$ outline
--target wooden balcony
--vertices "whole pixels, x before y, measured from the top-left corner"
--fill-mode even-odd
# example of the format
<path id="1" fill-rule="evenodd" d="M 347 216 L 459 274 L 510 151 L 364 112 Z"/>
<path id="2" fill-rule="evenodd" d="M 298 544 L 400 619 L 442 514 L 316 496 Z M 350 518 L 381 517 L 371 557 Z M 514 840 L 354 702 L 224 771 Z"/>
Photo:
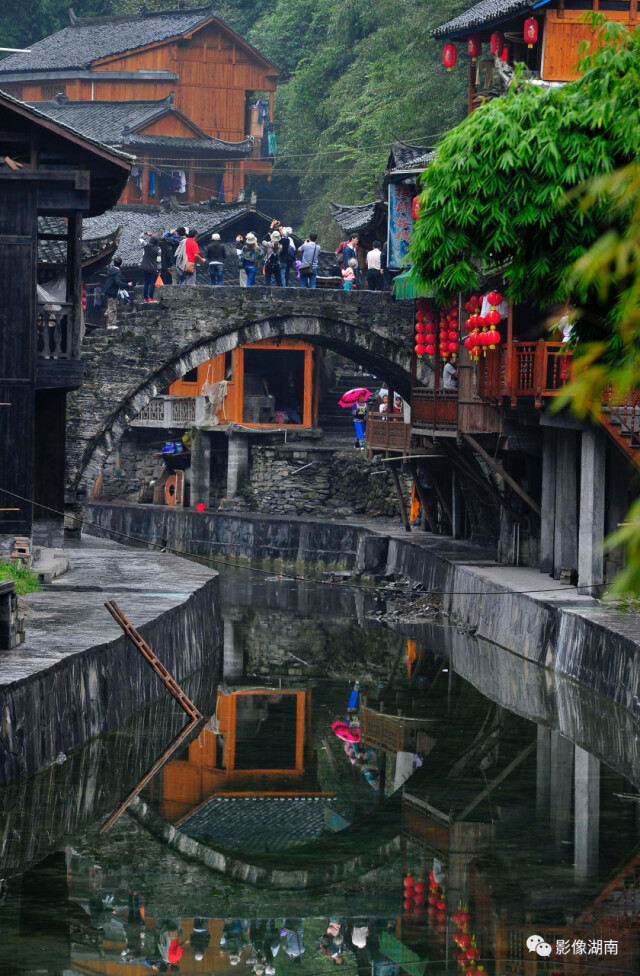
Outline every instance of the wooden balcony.
<path id="1" fill-rule="evenodd" d="M 130 426 L 165 429 L 176 428 L 184 428 L 189 429 L 194 426 L 211 426 L 214 422 L 211 411 L 211 404 L 207 397 L 201 396 L 183 396 L 167 395 L 153 398 L 145 408 L 130 422 Z"/>
<path id="2" fill-rule="evenodd" d="M 432 432 L 456 434 L 458 424 L 458 394 L 457 390 L 416 387 L 412 390 L 411 413 L 411 428 L 419 433 L 424 432 L 428 433 Z"/>
<path id="3" fill-rule="evenodd" d="M 389 452 L 406 454 L 410 447 L 410 424 L 406 424 L 402 415 L 392 415 L 388 417 L 378 414 L 369 414 L 366 431 L 366 441 L 368 450 L 384 451 L 388 457 Z"/>
<path id="4" fill-rule="evenodd" d="M 37 304 L 36 373 L 36 389 L 59 388 L 72 389 L 78 387 L 82 382 L 83 366 L 80 355 L 80 335 L 76 323 L 74 302 L 57 302 L 53 304 Z"/>
<path id="5" fill-rule="evenodd" d="M 505 398 L 509 399 L 514 407 L 519 399 L 531 399 L 538 408 L 544 399 L 556 396 L 570 378 L 570 364 L 571 356 L 565 343 L 539 341 L 531 343 L 515 342 L 510 346 L 504 345 L 481 360 L 478 365 L 478 393 L 484 399 L 498 402 Z"/>
<path id="6" fill-rule="evenodd" d="M 360 723 L 362 740 L 365 744 L 381 750 L 394 752 L 403 751 L 416 751 L 418 732 L 427 730 L 432 726 L 434 720 L 426 718 L 415 718 L 410 716 L 386 714 L 365 705 L 360 710 Z"/>

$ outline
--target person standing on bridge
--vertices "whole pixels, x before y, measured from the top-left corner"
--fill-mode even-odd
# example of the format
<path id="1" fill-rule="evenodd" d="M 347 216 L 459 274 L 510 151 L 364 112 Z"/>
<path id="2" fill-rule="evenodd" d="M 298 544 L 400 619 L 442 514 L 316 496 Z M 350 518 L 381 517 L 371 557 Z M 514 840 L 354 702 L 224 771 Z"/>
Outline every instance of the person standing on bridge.
<path id="1" fill-rule="evenodd" d="M 351 412 L 353 417 L 357 442 L 356 446 L 362 449 L 365 447 L 365 437 L 368 409 L 366 401 L 367 394 L 363 392 L 359 396 L 357 401 L 354 405 Z"/>
<path id="2" fill-rule="evenodd" d="M 300 246 L 301 264 L 299 268 L 300 278 L 300 287 L 305 288 L 316 288 L 316 284 L 319 258 L 321 252 L 321 248 L 317 243 L 317 233 L 311 233 L 304 243 Z"/>
<path id="3" fill-rule="evenodd" d="M 242 250 L 243 265 L 247 275 L 247 287 L 255 285 L 256 274 L 262 255 L 262 250 L 257 241 L 256 235 L 250 232 L 246 235 L 245 244 Z"/>
<path id="4" fill-rule="evenodd" d="M 221 242 L 220 234 L 214 232 L 211 241 L 207 247 L 206 255 L 209 263 L 210 279 L 211 286 L 221 286 L 223 283 L 224 262 L 226 258 L 226 251 L 225 246 Z"/>
<path id="5" fill-rule="evenodd" d="M 140 243 L 143 244 L 143 254 L 140 266 L 144 276 L 143 299 L 144 303 L 156 303 L 154 297 L 155 283 L 159 272 L 158 263 L 158 259 L 161 253 L 159 245 L 158 238 L 147 231 L 146 234 L 146 242 L 144 237 L 140 238 Z"/>
<path id="6" fill-rule="evenodd" d="M 185 256 L 186 260 L 184 274 L 183 284 L 191 286 L 196 286 L 196 260 L 204 264 L 206 260 L 201 256 L 197 240 L 197 231 L 194 229 L 188 232 L 185 244 Z"/>
<path id="7" fill-rule="evenodd" d="M 374 239 L 372 248 L 367 254 L 366 260 L 367 268 L 367 286 L 369 290 L 378 291 L 382 291 L 383 287 L 383 278 L 384 272 L 381 266 L 381 242 Z"/>

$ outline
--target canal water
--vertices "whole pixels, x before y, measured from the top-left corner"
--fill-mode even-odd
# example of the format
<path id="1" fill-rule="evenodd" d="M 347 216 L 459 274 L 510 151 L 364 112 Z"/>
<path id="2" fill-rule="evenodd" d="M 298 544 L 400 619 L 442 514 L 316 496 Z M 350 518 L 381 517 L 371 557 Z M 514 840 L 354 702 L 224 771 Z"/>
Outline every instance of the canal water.
<path id="1" fill-rule="evenodd" d="M 224 673 L 207 669 L 184 684 L 206 719 L 187 734 L 175 701 L 165 698 L 127 724 L 30 779 L 0 791 L 0 973 L 14 974 L 142 974 L 155 971 L 228 976 L 318 976 L 335 971 L 370 976 L 599 974 L 640 972 L 640 737 L 631 717 L 600 698 L 429 616 L 411 616 L 412 594 L 303 582 L 226 569 L 222 577 Z M 121 805 L 137 791 L 126 812 Z"/>

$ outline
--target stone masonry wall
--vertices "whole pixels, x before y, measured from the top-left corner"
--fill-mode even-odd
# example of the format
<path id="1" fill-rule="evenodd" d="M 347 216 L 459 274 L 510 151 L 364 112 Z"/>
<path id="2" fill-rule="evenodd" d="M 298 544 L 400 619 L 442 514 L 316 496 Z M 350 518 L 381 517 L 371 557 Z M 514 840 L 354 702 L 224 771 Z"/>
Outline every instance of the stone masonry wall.
<path id="1" fill-rule="evenodd" d="M 263 513 L 345 516 L 361 515 L 371 517 L 399 518 L 399 505 L 388 465 L 376 460 L 368 460 L 362 451 L 311 447 L 270 446 L 252 445 L 250 463 L 249 479 L 239 498 L 225 501 L 224 509 L 257 511 Z M 411 485 L 410 477 L 400 475 L 405 503 L 409 504 Z"/>

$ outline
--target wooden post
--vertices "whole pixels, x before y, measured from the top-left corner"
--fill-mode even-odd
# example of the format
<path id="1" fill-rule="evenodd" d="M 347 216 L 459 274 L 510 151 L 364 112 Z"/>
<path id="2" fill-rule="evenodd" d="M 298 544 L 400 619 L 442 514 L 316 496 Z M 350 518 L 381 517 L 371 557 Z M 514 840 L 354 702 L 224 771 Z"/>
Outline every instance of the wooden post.
<path id="1" fill-rule="evenodd" d="M 391 471 L 397 496 L 402 521 L 406 531 L 411 532 L 411 527 L 407 514 L 404 500 L 401 489 L 398 473 L 395 465 L 391 465 Z"/>
<path id="2" fill-rule="evenodd" d="M 470 435 L 463 433 L 462 435 L 465 440 L 485 461 L 519 496 L 538 516 L 541 516 L 541 508 L 518 484 L 505 470 L 503 466 L 489 455 L 479 443 Z"/>
<path id="3" fill-rule="evenodd" d="M 506 372 L 506 390 L 504 391 L 511 400 L 511 405 L 515 407 L 515 391 L 514 368 L 515 350 L 513 336 L 513 303 L 509 301 L 508 305 L 507 328 L 507 349 Z"/>
<path id="4" fill-rule="evenodd" d="M 69 215 L 67 233 L 67 301 L 73 303 L 71 312 L 72 318 L 72 339 L 73 357 L 79 359 L 82 338 L 81 333 L 82 279 L 82 220 L 81 213 L 76 210 Z"/>

